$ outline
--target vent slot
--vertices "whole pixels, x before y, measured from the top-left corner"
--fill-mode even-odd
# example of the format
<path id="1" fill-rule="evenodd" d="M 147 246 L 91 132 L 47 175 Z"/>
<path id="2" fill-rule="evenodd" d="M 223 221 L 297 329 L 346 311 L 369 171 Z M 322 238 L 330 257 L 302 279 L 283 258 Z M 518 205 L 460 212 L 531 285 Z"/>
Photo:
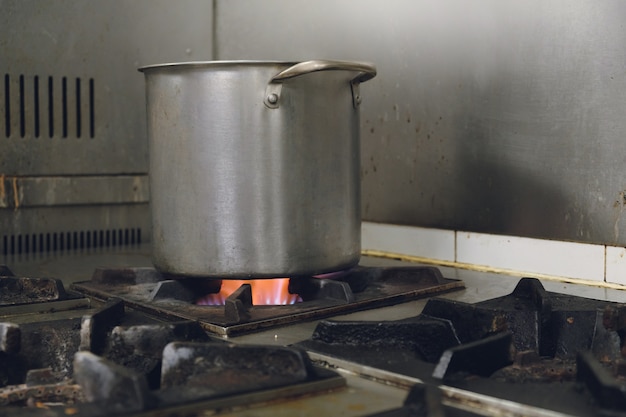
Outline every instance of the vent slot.
<path id="1" fill-rule="evenodd" d="M 5 255 L 16 255 L 53 252 L 108 247 L 117 247 L 137 245 L 141 243 L 141 228 L 126 228 L 124 229 L 92 230 L 69 231 L 59 232 L 52 232 L 33 234 L 4 235 L 2 239 L 2 253 Z"/>
<path id="2" fill-rule="evenodd" d="M 53 88 L 53 79 L 50 75 L 48 78 L 48 111 L 49 133 L 49 137 L 52 138 L 54 137 L 54 111 Z"/>
<path id="3" fill-rule="evenodd" d="M 6 137 L 10 137 L 11 133 L 11 124 L 10 101 L 10 78 L 9 74 L 5 74 L 4 81 L 4 103 L 5 107 L 4 111 L 5 115 L 5 133 Z"/>
<path id="4" fill-rule="evenodd" d="M 20 74 L 19 81 L 19 99 L 20 121 L 20 137 L 24 138 L 26 134 L 26 114 L 25 106 L 26 108 L 25 97 L 25 93 L 24 76 Z"/>
<path id="5" fill-rule="evenodd" d="M 81 137 L 81 87 L 80 78 L 76 78 L 76 88 L 75 86 L 76 93 L 76 137 L 79 138 Z"/>
<path id="6" fill-rule="evenodd" d="M 51 139 L 54 137 L 54 97 L 53 93 L 54 89 L 54 84 L 52 81 L 52 77 L 48 77 L 48 133 Z"/>
<path id="7" fill-rule="evenodd" d="M 90 138 L 94 138 L 95 132 L 95 104 L 94 85 L 94 81 L 92 77 L 89 81 L 89 118 L 90 134 Z"/>
<path id="8" fill-rule="evenodd" d="M 88 79 L 50 76 L 44 77 L 37 75 L 31 76 L 23 74 L 17 75 L 4 74 L 4 83 L 0 87 L 0 126 L 0 134 L 8 138 L 16 137 L 23 138 L 38 138 L 45 134 L 50 138 L 68 138 L 95 137 L 95 83 L 93 78 Z"/>
<path id="9" fill-rule="evenodd" d="M 36 138 L 39 138 L 40 134 L 40 112 L 39 89 L 39 77 L 35 75 L 34 80 L 34 133 Z"/>
<path id="10" fill-rule="evenodd" d="M 62 137 L 67 139 L 68 129 L 67 105 L 67 77 L 63 77 L 61 86 L 62 100 Z"/>

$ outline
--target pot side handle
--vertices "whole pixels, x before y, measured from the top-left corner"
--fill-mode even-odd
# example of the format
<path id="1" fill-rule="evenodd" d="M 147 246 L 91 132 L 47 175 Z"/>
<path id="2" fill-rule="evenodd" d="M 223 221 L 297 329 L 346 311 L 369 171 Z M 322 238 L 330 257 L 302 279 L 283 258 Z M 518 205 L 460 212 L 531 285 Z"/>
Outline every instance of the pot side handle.
<path id="1" fill-rule="evenodd" d="M 312 60 L 298 63 L 282 71 L 274 76 L 269 82 L 266 91 L 264 102 L 267 107 L 272 108 L 278 108 L 283 81 L 315 72 L 322 71 L 337 70 L 357 72 L 358 74 L 350 81 L 353 97 L 353 103 L 356 108 L 360 104 L 361 100 L 358 87 L 360 83 L 367 81 L 375 77 L 377 73 L 375 66 L 370 63 L 327 60 Z"/>
<path id="2" fill-rule="evenodd" d="M 330 60 L 313 60 L 298 63 L 280 72 L 271 79 L 269 83 L 279 83 L 292 78 L 318 71 L 337 70 L 342 70 L 346 71 L 359 72 L 352 82 L 364 82 L 375 77 L 377 72 L 375 67 L 371 64 L 360 62 L 334 61 Z"/>

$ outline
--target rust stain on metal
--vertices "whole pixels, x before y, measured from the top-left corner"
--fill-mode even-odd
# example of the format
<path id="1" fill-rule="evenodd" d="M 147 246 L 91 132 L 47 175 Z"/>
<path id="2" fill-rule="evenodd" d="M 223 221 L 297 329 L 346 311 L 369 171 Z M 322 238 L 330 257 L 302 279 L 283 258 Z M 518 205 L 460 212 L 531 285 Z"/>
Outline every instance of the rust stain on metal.
<path id="1" fill-rule="evenodd" d="M 492 332 L 497 332 L 506 328 L 506 319 L 504 316 L 500 315 L 495 315 L 492 320 L 490 328 L 491 333 Z"/>
<path id="2" fill-rule="evenodd" d="M 24 384 L 7 386 L 0 389 L 0 405 L 18 404 L 31 399 L 32 403 L 39 402 L 56 402 L 75 403 L 84 401 L 81 386 L 69 382 L 63 382 L 55 384 L 49 384 L 30 386 Z"/>
<path id="3" fill-rule="evenodd" d="M 13 177 L 12 180 L 13 193 L 14 203 L 14 210 L 18 210 L 20 203 L 19 199 L 17 177 Z"/>
<path id="4" fill-rule="evenodd" d="M 346 407 L 350 410 L 353 411 L 357 411 L 361 412 L 366 410 L 366 406 L 363 404 L 350 404 Z"/>
<path id="5" fill-rule="evenodd" d="M 0 207 L 5 207 L 7 206 L 6 201 L 6 191 L 4 182 L 5 180 L 5 174 L 1 174 L 3 175 L 0 175 Z"/>
<path id="6" fill-rule="evenodd" d="M 13 193 L 13 206 L 16 211 L 19 207 L 21 202 L 20 199 L 18 181 L 18 177 L 7 177 L 5 173 L 0 176 L 0 207 L 6 208 L 10 207 L 10 195 L 6 192 L 8 191 Z M 7 182 L 11 181 L 11 191 L 7 190 Z"/>

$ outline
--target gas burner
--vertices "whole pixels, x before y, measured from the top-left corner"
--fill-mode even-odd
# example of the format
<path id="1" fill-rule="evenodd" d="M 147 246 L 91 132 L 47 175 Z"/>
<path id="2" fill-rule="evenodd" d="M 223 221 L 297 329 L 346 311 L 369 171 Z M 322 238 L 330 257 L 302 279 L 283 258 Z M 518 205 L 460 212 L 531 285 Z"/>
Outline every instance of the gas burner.
<path id="1" fill-rule="evenodd" d="M 203 305 L 194 304 L 198 298 L 206 295 L 206 288 L 212 286 L 215 292 L 220 288 L 216 281 L 193 278 L 185 280 L 168 280 L 152 268 L 96 269 L 91 281 L 75 283 L 71 289 L 104 300 L 112 297 L 122 299 L 133 308 L 159 316 L 187 320 L 197 320 L 204 329 L 217 335 L 224 336 L 337 314 L 383 306 L 457 289 L 464 288 L 461 281 L 444 278 L 436 267 L 357 267 L 333 279 L 310 277 L 298 277 L 289 279 L 289 292 L 298 295 L 303 301 L 292 305 L 252 305 L 252 286 L 244 284 L 227 298 L 223 306 Z M 204 288 L 204 292 L 198 292 L 200 288 Z"/>
<path id="2" fill-rule="evenodd" d="M 402 320 L 380 322 L 324 321 L 319 323 L 311 339 L 295 344 L 310 352 L 316 359 L 324 359 L 375 377 L 394 375 L 403 383 L 422 383 L 447 386 L 446 396 L 458 396 L 458 390 L 472 393 L 469 398 L 476 395 L 503 399 L 528 406 L 548 409 L 574 416 L 598 415 L 599 410 L 622 413 L 626 410 L 624 346 L 623 338 L 626 333 L 626 305 L 573 296 L 547 292 L 538 280 L 524 277 L 510 295 L 472 304 L 436 298 L 429 300 L 420 315 Z"/>

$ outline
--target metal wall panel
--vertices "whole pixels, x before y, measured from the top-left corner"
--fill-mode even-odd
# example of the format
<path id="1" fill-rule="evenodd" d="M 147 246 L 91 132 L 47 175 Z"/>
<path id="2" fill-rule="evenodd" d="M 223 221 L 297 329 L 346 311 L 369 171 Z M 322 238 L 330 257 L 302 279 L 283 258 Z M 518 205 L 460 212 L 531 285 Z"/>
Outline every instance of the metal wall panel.
<path id="1" fill-rule="evenodd" d="M 144 78 L 137 70 L 138 66 L 166 62 L 212 59 L 212 40 L 213 1 L 201 0 L 119 0 L 113 1 L 79 0 L 54 1 L 40 0 L 0 0 L 0 254 L 20 254 L 134 244 L 149 240 L 151 223 L 148 207 L 148 146 L 146 132 Z"/>
<path id="2" fill-rule="evenodd" d="M 50 252 L 79 250 L 104 247 L 121 247 L 149 241 L 151 228 L 150 217 L 146 215 L 148 204 L 133 204 L 135 205 L 83 206 L 78 210 L 70 210 L 66 207 L 59 206 L 47 207 L 27 207 L 16 211 L 0 210 L 0 255 L 12 255 L 45 254 Z M 2 227 L 8 220 L 12 221 L 10 228 Z"/>
<path id="3" fill-rule="evenodd" d="M 0 0 L 0 131 L 0 175 L 42 175 L 146 173 L 148 169 L 143 76 L 136 68 L 142 65 L 165 62 L 212 59 L 212 1 L 196 0 L 171 1 L 163 0 L 124 0 L 110 1 L 82 0 L 60 1 L 30 0 Z"/>
<path id="4" fill-rule="evenodd" d="M 216 2 L 216 56 L 220 59 L 262 59 L 295 60 L 326 58 L 365 60 L 377 64 L 379 76 L 362 86 L 362 175 L 364 220 L 620 245 L 626 244 L 626 220 L 622 219 L 625 206 L 626 112 L 626 3 L 618 0 L 572 2 L 564 0 L 499 1 L 429 0 L 354 1 L 320 0 L 314 2 L 232 0 Z"/>

